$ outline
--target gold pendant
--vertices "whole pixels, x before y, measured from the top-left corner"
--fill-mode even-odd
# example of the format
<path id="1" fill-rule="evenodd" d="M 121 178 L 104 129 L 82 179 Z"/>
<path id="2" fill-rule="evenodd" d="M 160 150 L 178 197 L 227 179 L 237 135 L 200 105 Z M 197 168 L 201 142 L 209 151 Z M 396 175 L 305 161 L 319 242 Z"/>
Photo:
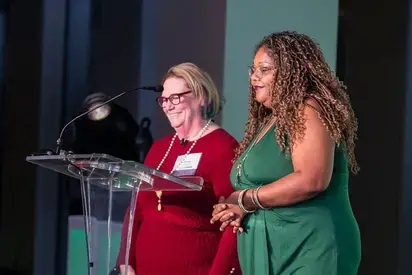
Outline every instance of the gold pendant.
<path id="1" fill-rule="evenodd" d="M 162 210 L 161 199 L 162 195 L 162 191 L 156 191 L 156 194 L 158 198 L 158 203 L 157 210 L 160 211 Z"/>

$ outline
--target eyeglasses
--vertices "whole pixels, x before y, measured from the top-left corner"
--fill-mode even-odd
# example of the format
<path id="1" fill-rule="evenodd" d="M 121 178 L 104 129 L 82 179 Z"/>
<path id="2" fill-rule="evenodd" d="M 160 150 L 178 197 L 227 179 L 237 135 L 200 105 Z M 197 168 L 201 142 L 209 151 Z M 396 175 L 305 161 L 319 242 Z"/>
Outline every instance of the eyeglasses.
<path id="1" fill-rule="evenodd" d="M 186 94 L 188 94 L 192 92 L 193 91 L 188 91 L 184 92 L 176 94 L 172 94 L 168 97 L 162 97 L 162 96 L 157 98 L 156 100 L 160 107 L 166 107 L 167 101 L 170 101 L 172 105 L 177 105 L 180 103 L 181 97 L 182 96 Z"/>
<path id="2" fill-rule="evenodd" d="M 248 71 L 249 77 L 252 77 L 255 73 L 256 77 L 261 78 L 265 75 L 266 75 L 270 72 L 274 70 L 274 67 L 272 66 L 264 66 L 256 68 L 255 68 L 252 66 L 248 66 Z"/>

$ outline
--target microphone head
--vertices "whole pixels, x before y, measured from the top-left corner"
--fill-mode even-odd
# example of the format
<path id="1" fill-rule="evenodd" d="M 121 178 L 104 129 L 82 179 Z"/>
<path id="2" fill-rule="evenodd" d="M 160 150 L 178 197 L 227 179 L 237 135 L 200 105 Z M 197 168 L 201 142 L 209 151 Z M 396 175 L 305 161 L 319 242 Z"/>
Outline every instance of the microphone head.
<path id="1" fill-rule="evenodd" d="M 163 92 L 164 89 L 162 85 L 158 85 L 153 88 L 155 88 L 155 92 L 159 92 L 159 93 Z"/>
<path id="2" fill-rule="evenodd" d="M 187 145 L 188 141 L 187 139 L 183 138 L 180 140 L 180 145 L 185 146 Z"/>
<path id="3" fill-rule="evenodd" d="M 145 86 L 137 88 L 136 90 L 148 90 L 161 93 L 162 91 L 163 93 L 163 87 L 162 85 L 159 85 L 155 86 Z"/>

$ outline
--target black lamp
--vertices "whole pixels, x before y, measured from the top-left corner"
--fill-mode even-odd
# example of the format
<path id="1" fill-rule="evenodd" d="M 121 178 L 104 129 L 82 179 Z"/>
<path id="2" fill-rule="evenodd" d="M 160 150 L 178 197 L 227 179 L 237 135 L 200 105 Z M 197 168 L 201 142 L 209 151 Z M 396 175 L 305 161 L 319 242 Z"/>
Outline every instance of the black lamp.
<path id="1" fill-rule="evenodd" d="M 90 110 L 100 104 L 101 104 L 107 100 L 109 98 L 103 93 L 94 93 L 87 96 L 84 101 L 84 105 L 86 106 L 88 110 Z M 89 113 L 88 116 L 90 120 L 96 121 L 104 119 L 110 114 L 111 110 L 110 104 L 107 104 Z"/>
<path id="2" fill-rule="evenodd" d="M 112 102 L 109 104 L 105 105 L 74 121 L 70 130 L 65 135 L 64 139 L 70 144 L 65 150 L 71 151 L 75 154 L 104 153 L 126 160 L 132 160 L 142 163 L 144 160 L 153 141 L 150 131 L 150 119 L 146 117 L 142 119 L 141 125 L 138 124 L 128 110 Z M 80 194 L 79 185 L 73 184 L 70 188 L 70 214 L 73 215 L 82 213 Z M 82 113 L 106 101 L 109 97 L 102 93 L 94 93 L 87 96 L 84 101 Z"/>
<path id="3" fill-rule="evenodd" d="M 73 126 L 74 130 L 70 150 L 76 153 L 106 153 L 127 160 L 133 160 L 139 162 L 143 162 L 148 150 L 153 142 L 149 127 L 150 125 L 150 119 L 146 117 L 142 119 L 142 127 L 140 127 L 129 112 L 121 106 L 111 102 L 91 112 L 86 116 L 76 121 Z M 101 104 L 109 98 L 103 93 L 94 93 L 87 96 L 83 103 L 84 110 L 89 110 Z"/>

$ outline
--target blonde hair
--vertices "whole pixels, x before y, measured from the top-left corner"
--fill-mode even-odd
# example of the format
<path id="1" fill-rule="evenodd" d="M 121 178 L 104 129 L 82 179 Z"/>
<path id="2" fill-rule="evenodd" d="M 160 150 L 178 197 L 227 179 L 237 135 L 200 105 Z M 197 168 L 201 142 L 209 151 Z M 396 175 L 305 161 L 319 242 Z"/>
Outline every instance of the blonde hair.
<path id="1" fill-rule="evenodd" d="M 223 99 L 219 93 L 217 88 L 214 82 L 208 73 L 201 69 L 193 63 L 186 62 L 174 66 L 169 69 L 167 73 L 163 76 L 162 85 L 168 78 L 173 77 L 180 78 L 184 80 L 190 91 L 192 91 L 196 99 L 203 98 L 206 106 L 202 106 L 202 116 L 206 119 L 212 118 L 216 116 L 221 110 L 223 106 Z"/>

